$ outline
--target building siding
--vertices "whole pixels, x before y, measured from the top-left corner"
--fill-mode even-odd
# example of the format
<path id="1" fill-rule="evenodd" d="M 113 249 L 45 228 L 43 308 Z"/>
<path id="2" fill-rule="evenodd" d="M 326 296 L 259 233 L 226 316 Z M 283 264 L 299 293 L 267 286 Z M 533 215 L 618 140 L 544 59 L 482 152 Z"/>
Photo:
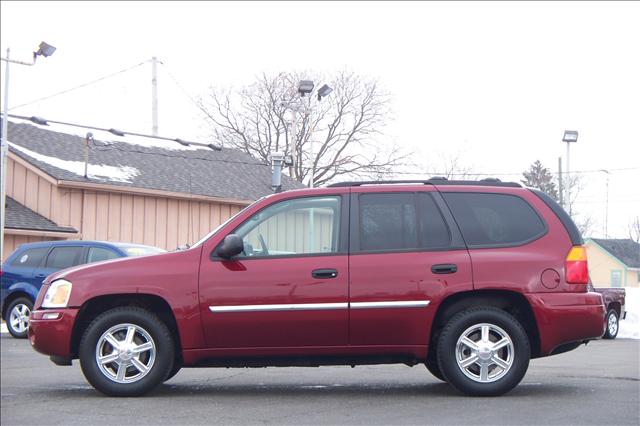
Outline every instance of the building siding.
<path id="1" fill-rule="evenodd" d="M 7 194 L 18 202 L 55 222 L 61 226 L 71 226 L 79 231 L 81 240 L 100 240 L 148 244 L 169 250 L 173 250 L 185 244 L 192 244 L 233 215 L 240 211 L 245 206 L 211 201 L 193 200 L 175 197 L 149 196 L 99 190 L 67 188 L 55 185 L 25 166 L 9 158 L 7 170 Z M 5 249 L 3 254 L 5 259 L 18 245 L 28 242 L 45 240 L 54 238 L 12 235 L 5 233 Z"/>
<path id="2" fill-rule="evenodd" d="M 639 287 L 638 276 L 638 271 L 627 267 L 595 242 L 588 240 L 585 245 L 587 249 L 588 262 L 589 268 L 589 274 L 592 282 L 595 287 L 612 287 L 612 271 L 621 271 L 621 287 Z"/>

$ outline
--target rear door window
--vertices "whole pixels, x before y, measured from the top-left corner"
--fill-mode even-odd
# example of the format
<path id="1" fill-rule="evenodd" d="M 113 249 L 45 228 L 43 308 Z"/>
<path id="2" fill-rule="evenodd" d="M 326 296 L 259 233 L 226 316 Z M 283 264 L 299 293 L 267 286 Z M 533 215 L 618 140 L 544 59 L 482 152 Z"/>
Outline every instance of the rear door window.
<path id="1" fill-rule="evenodd" d="M 523 199 L 514 195 L 491 193 L 442 193 L 460 228 L 468 247 L 494 247 L 520 245 L 532 241 L 545 234 L 547 226 L 531 206 Z"/>
<path id="2" fill-rule="evenodd" d="M 45 266 L 46 268 L 57 269 L 62 269 L 77 265 L 82 263 L 83 247 L 54 247 L 49 254 Z"/>
<path id="3" fill-rule="evenodd" d="M 401 193 L 391 194 L 386 193 L 382 194 L 362 194 L 359 198 L 359 223 L 360 251 L 408 250 L 419 248 L 417 232 L 417 218 L 415 202 L 415 197 L 413 193 Z"/>
<path id="4" fill-rule="evenodd" d="M 40 266 L 49 249 L 47 246 L 43 248 L 37 248 L 25 250 L 22 254 L 20 254 L 11 262 L 11 266 L 20 267 L 27 267 L 31 268 Z"/>
<path id="5" fill-rule="evenodd" d="M 451 244 L 451 234 L 449 229 L 442 214 L 438 208 L 431 194 L 422 192 L 419 196 L 419 203 L 420 227 L 421 247 L 428 249 L 448 248 Z"/>

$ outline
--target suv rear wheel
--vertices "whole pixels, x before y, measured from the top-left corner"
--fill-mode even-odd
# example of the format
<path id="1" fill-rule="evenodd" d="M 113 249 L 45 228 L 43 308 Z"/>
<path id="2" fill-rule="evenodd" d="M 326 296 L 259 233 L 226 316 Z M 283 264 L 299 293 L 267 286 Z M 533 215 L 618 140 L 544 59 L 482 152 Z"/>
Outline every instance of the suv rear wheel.
<path id="1" fill-rule="evenodd" d="M 24 297 L 20 297 L 13 300 L 7 309 L 6 325 L 9 332 L 13 337 L 22 339 L 27 337 L 29 321 L 29 316 L 33 307 L 33 302 L 28 298 Z"/>
<path id="2" fill-rule="evenodd" d="M 492 307 L 477 307 L 460 312 L 447 322 L 438 341 L 437 357 L 440 370 L 448 383 L 458 390 L 466 394 L 476 396 L 491 396 L 506 393 L 518 384 L 524 376 L 528 367 L 530 356 L 530 347 L 527 334 L 518 320 L 506 312 Z"/>
<path id="3" fill-rule="evenodd" d="M 151 390 L 165 380 L 173 368 L 174 356 L 174 342 L 166 325 L 153 313 L 137 307 L 122 307 L 107 311 L 97 317 L 87 328 L 80 342 L 79 355 L 82 371 L 89 382 L 102 393 L 113 396 L 139 396 Z"/>

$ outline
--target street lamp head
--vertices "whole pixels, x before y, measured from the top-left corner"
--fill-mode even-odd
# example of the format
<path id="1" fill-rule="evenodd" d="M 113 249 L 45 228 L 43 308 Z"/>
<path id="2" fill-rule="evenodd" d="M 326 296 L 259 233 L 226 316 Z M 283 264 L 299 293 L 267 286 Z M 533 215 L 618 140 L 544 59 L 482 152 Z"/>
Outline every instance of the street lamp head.
<path id="1" fill-rule="evenodd" d="M 319 102 L 323 97 L 325 97 L 330 94 L 333 90 L 331 87 L 326 84 L 324 84 L 320 89 L 319 88 L 317 93 L 318 99 Z"/>
<path id="2" fill-rule="evenodd" d="M 48 123 L 46 119 L 40 117 L 34 116 L 33 116 L 28 119 L 32 122 L 39 125 L 48 126 Z"/>
<path id="3" fill-rule="evenodd" d="M 576 131 L 569 130 L 565 130 L 564 135 L 562 141 L 570 143 L 573 142 L 573 143 L 577 142 L 578 138 L 578 132 Z"/>
<path id="4" fill-rule="evenodd" d="M 298 87 L 298 91 L 303 98 L 306 94 L 310 94 L 313 90 L 314 86 L 314 82 L 310 80 L 301 80 L 299 83 Z"/>
<path id="5" fill-rule="evenodd" d="M 52 55 L 56 50 L 56 48 L 50 45 L 43 41 L 43 42 L 40 43 L 39 48 L 37 52 L 34 52 L 34 56 L 41 56 L 48 57 Z"/>

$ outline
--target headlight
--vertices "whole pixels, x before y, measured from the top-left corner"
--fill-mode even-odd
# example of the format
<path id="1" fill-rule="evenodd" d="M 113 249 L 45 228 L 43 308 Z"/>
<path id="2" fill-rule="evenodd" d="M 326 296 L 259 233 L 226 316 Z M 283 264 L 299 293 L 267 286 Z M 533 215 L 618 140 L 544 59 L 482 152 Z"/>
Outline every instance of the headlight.
<path id="1" fill-rule="evenodd" d="M 71 282 L 61 279 L 53 282 L 48 289 L 45 294 L 43 302 L 41 307 L 48 308 L 57 308 L 66 307 L 68 301 L 71 293 L 72 286 Z"/>

